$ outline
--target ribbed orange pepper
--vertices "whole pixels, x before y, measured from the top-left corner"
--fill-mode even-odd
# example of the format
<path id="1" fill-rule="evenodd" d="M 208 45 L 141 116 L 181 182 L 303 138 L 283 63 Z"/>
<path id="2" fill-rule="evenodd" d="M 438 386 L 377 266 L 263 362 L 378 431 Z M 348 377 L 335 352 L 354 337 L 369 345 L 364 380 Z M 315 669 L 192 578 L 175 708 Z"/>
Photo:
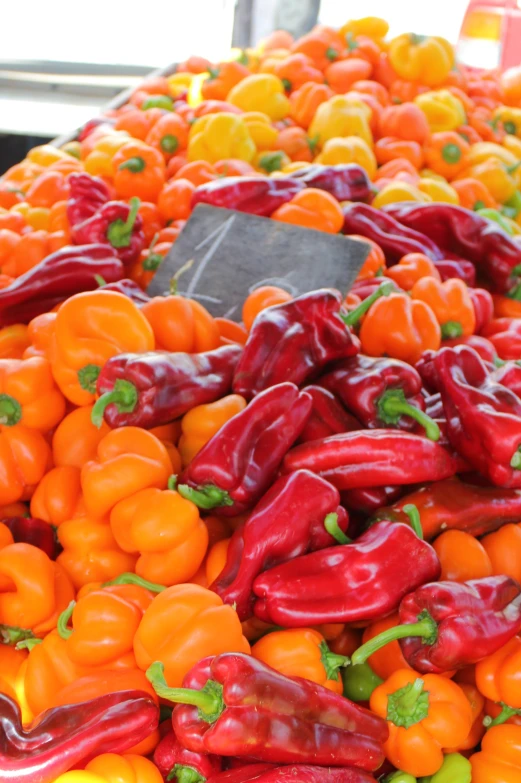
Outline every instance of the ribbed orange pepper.
<path id="1" fill-rule="evenodd" d="M 0 505 L 3 505 L 30 498 L 36 485 L 41 481 L 50 463 L 50 449 L 43 435 L 38 431 L 29 429 L 19 424 L 13 427 L 3 428 L 0 432 Z"/>
<path id="2" fill-rule="evenodd" d="M 74 590 L 63 569 L 49 558 L 43 551 L 32 545 L 23 543 L 14 543 L 0 550 L 0 635 L 13 643 L 25 638 L 30 631 L 35 636 L 42 636 L 56 626 L 59 615 L 74 597 Z"/>
<path id="3" fill-rule="evenodd" d="M 179 449 L 184 467 L 188 464 L 198 452 L 221 428 L 227 421 L 246 407 L 246 400 L 239 395 L 230 395 L 215 402 L 203 405 L 196 406 L 183 416 L 181 423 L 182 434 L 179 443 Z"/>
<path id="4" fill-rule="evenodd" d="M 189 179 L 181 178 L 179 179 L 171 179 L 165 184 L 160 193 L 157 200 L 157 205 L 162 216 L 166 221 L 185 220 L 191 215 L 191 202 L 192 196 L 196 188 Z"/>
<path id="5" fill-rule="evenodd" d="M 54 432 L 52 440 L 52 451 L 54 464 L 58 467 L 69 466 L 81 469 L 86 462 L 95 458 L 98 445 L 110 429 L 104 421 L 99 429 L 91 422 L 92 405 L 76 408 L 63 418 Z"/>
<path id="6" fill-rule="evenodd" d="M 43 520 L 57 527 L 65 521 L 74 517 L 81 513 L 83 508 L 80 480 L 80 469 L 75 466 L 60 466 L 49 471 L 40 482 L 32 497 L 30 507 L 32 516 Z"/>
<path id="7" fill-rule="evenodd" d="M 172 111 L 163 115 L 153 126 L 149 131 L 146 137 L 146 143 L 159 151 L 167 162 L 174 155 L 180 151 L 186 149 L 188 141 L 189 126 L 182 117 Z"/>
<path id="8" fill-rule="evenodd" d="M 85 766 L 85 771 L 68 772 L 58 778 L 54 783 L 162 783 L 163 779 L 157 767 L 152 761 L 135 754 L 129 754 L 119 755 L 111 753 L 106 753 L 96 757 Z"/>
<path id="9" fill-rule="evenodd" d="M 41 356 L 27 359 L 0 359 L 0 424 L 10 427 L 19 423 L 29 428 L 45 432 L 56 426 L 63 417 L 65 410 L 65 399 L 55 384 L 48 360 Z"/>
<path id="10" fill-rule="evenodd" d="M 29 707 L 36 716 L 51 706 L 53 700 L 63 687 L 75 681 L 84 675 L 88 670 L 73 664 L 67 653 L 65 640 L 61 638 L 56 629 L 52 630 L 38 643 L 31 647 L 27 661 L 24 680 L 25 684 L 25 693 Z"/>
<path id="11" fill-rule="evenodd" d="M 30 342 L 29 346 L 25 350 L 22 358 L 29 358 L 32 356 L 41 356 L 50 357 L 50 348 L 54 333 L 57 314 L 55 311 L 49 313 L 45 313 L 32 319 L 27 326 L 27 334 Z"/>
<path id="12" fill-rule="evenodd" d="M 81 472 L 81 484 L 87 511 L 97 517 L 101 517 L 110 512 L 117 503 L 143 489 L 154 487 L 159 489 L 166 488 L 168 479 L 172 472 L 172 465 L 165 446 L 151 432 L 135 427 L 127 427 L 111 431 L 98 444 L 96 459 L 86 463 Z"/>
<path id="13" fill-rule="evenodd" d="M 521 302 L 512 298 L 498 294 L 493 294 L 494 310 L 494 317 L 499 318 L 503 317 L 510 318 L 521 318 Z"/>
<path id="14" fill-rule="evenodd" d="M 307 129 L 311 123 L 319 105 L 333 97 L 334 93 L 327 85 L 309 82 L 302 85 L 299 89 L 291 93 L 290 100 L 290 117 L 302 128 Z"/>
<path id="15" fill-rule="evenodd" d="M 149 322 L 154 333 L 157 350 L 165 350 L 175 352 L 182 352 L 195 353 L 216 349 L 219 345 L 219 329 L 210 313 L 199 302 L 176 295 L 171 295 L 164 297 L 155 297 L 143 305 L 141 311 Z"/>
<path id="16" fill-rule="evenodd" d="M 51 358 L 53 374 L 58 385 L 66 397 L 76 405 L 88 405 L 94 401 L 95 383 L 101 366 L 111 357 L 123 352 L 146 352 L 155 348 L 153 332 L 147 320 L 134 303 L 124 295 L 114 291 L 92 291 L 71 296 L 60 308 L 56 318 L 54 335 L 51 341 Z"/>
<path id="17" fill-rule="evenodd" d="M 432 277 L 441 282 L 441 277 L 436 267 L 429 257 L 421 253 L 409 253 L 402 257 L 398 263 L 385 271 L 385 275 L 396 283 L 402 290 L 407 291 L 411 290 L 417 281 L 427 276 Z"/>
<path id="18" fill-rule="evenodd" d="M 428 305 L 436 317 L 441 328 L 442 339 L 450 339 L 473 334 L 476 325 L 475 312 L 467 285 L 462 280 L 455 278 L 440 282 L 432 277 L 425 277 L 415 283 L 411 291 L 412 298 L 423 302 Z"/>
<path id="19" fill-rule="evenodd" d="M 397 158 L 404 158 L 410 161 L 416 169 L 420 169 L 423 164 L 424 158 L 423 150 L 419 143 L 414 141 L 407 141 L 399 138 L 391 137 L 383 137 L 377 141 L 374 148 L 378 164 L 381 165 L 389 162 Z"/>
<path id="20" fill-rule="evenodd" d="M 156 597 L 144 615 L 134 640 L 134 650 L 138 666 L 144 671 L 155 661 L 161 661 L 165 668 L 165 677 L 170 687 L 179 687 L 186 673 L 203 657 L 229 651 L 249 653 L 251 648 L 243 635 L 238 616 L 232 606 L 224 605 L 217 594 L 197 585 L 185 584 L 170 587 Z"/>
<path id="21" fill-rule="evenodd" d="M 34 207 L 51 207 L 54 203 L 68 199 L 70 189 L 65 175 L 58 171 L 45 171 L 35 179 L 33 183 L 25 195 L 26 200 Z"/>
<path id="22" fill-rule="evenodd" d="M 504 574 L 511 577 L 517 581 L 521 580 L 521 525 L 517 524 L 508 524 L 503 526 L 498 530 L 486 536 L 480 541 L 491 563 L 491 574 L 497 575 Z"/>
<path id="23" fill-rule="evenodd" d="M 470 757 L 472 768 L 472 783 L 517 783 L 521 778 L 521 726 L 499 725 L 491 728 L 484 737 L 481 746 L 481 750 Z"/>
<path id="24" fill-rule="evenodd" d="M 8 261 L 2 265 L 2 272 L 11 276 L 16 277 L 20 276 L 38 264 L 48 255 L 52 252 L 50 245 L 50 235 L 47 231 L 41 230 L 35 230 L 31 232 L 24 234 L 13 249 Z"/>
<path id="25" fill-rule="evenodd" d="M 336 693 L 343 693 L 343 684 L 339 669 L 347 664 L 348 658 L 330 652 L 324 637 L 316 630 L 308 628 L 275 631 L 264 636 L 252 646 L 251 655 L 288 677 L 302 677 L 323 686 Z"/>
<path id="26" fill-rule="evenodd" d="M 200 518 L 197 507 L 173 490 L 164 490 L 149 488 L 136 493 L 116 504 L 112 510 L 110 517 L 111 528 L 118 545 L 123 551 L 139 555 L 135 568 L 137 574 L 148 581 L 168 586 L 187 582 L 198 570 L 205 556 L 208 544 L 208 533 L 206 527 Z"/>
<path id="27" fill-rule="evenodd" d="M 242 316 L 245 328 L 249 331 L 257 315 L 265 309 L 269 307 L 289 301 L 294 297 L 285 290 L 276 286 L 260 286 L 252 291 L 245 299 L 242 310 Z"/>
<path id="28" fill-rule="evenodd" d="M 113 170 L 113 181 L 117 196 L 124 199 L 136 196 L 142 200 L 155 202 L 165 182 L 165 163 L 163 155 L 155 148 L 138 141 L 132 141 L 122 147 L 117 151 L 112 160 Z"/>
<path id="29" fill-rule="evenodd" d="M 313 188 L 307 188 L 300 192 L 289 202 L 281 206 L 271 215 L 272 219 L 287 223 L 320 230 L 329 233 L 338 233 L 343 226 L 344 218 L 341 208 L 337 200 L 327 192 Z"/>
<path id="30" fill-rule="evenodd" d="M 442 569 L 441 580 L 448 580 L 460 582 L 487 577 L 499 572 L 493 571 L 491 561 L 482 543 L 472 535 L 460 530 L 449 530 L 442 533 L 434 542 L 433 546 L 439 558 Z"/>
<path id="31" fill-rule="evenodd" d="M 485 699 L 474 684 L 459 681 L 458 684 L 465 694 L 471 707 L 473 721 L 471 729 L 465 741 L 460 743 L 457 748 L 447 748 L 444 752 L 449 753 L 460 751 L 460 752 L 474 748 L 478 745 L 486 731 L 483 721 L 485 714 Z"/>
<path id="32" fill-rule="evenodd" d="M 210 586 L 214 582 L 224 569 L 226 562 L 228 549 L 230 544 L 231 538 L 224 538 L 214 543 L 208 553 L 204 564 L 205 578 L 203 586 Z"/>
<path id="33" fill-rule="evenodd" d="M 30 344 L 28 332 L 28 327 L 22 324 L 14 324 L 0 329 L 0 359 L 21 359 L 25 351 Z"/>
<path id="34" fill-rule="evenodd" d="M 425 148 L 425 156 L 426 164 L 430 169 L 444 177 L 450 181 L 468 166 L 468 160 L 470 145 L 460 134 L 455 131 L 446 131 L 432 134 Z"/>
<path id="35" fill-rule="evenodd" d="M 224 61 L 211 68 L 207 79 L 202 82 L 201 91 L 203 99 L 208 100 L 225 100 L 233 87 L 243 79 L 250 75 L 250 71 L 242 64 L 236 61 Z"/>
<path id="36" fill-rule="evenodd" d="M 17 701 L 16 686 L 16 679 L 21 666 L 27 658 L 28 654 L 26 650 L 18 650 L 3 643 L 0 647 L 0 693 L 4 693 Z"/>
<path id="37" fill-rule="evenodd" d="M 0 549 L 1 549 L 13 543 L 14 543 L 14 539 L 9 529 L 4 523 L 0 522 Z"/>
<path id="38" fill-rule="evenodd" d="M 375 242 L 360 235 L 348 235 L 349 239 L 366 243 L 370 249 L 369 253 L 360 270 L 356 279 L 361 280 L 371 279 L 375 277 L 383 274 L 387 275 L 385 255 L 379 245 Z"/>

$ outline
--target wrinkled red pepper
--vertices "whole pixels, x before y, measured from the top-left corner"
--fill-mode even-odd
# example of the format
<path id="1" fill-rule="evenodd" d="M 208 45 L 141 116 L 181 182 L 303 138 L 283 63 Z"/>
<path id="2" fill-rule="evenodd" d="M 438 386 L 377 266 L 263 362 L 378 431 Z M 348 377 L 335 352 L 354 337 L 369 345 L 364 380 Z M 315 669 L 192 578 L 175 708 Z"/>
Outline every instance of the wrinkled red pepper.
<path id="1" fill-rule="evenodd" d="M 475 334 L 470 336 L 456 338 L 449 340 L 445 340 L 441 343 L 443 347 L 453 347 L 457 345 L 466 345 L 474 349 L 487 365 L 493 366 L 498 357 L 497 352 L 492 342 L 488 339 L 480 335 Z"/>
<path id="2" fill-rule="evenodd" d="M 107 186 L 103 180 L 97 177 L 93 177 L 85 172 L 73 173 L 69 176 L 68 180 L 70 187 L 70 195 L 67 204 L 67 216 L 70 226 L 73 227 L 81 223 L 95 214 L 104 204 L 110 200 L 110 192 Z"/>
<path id="3" fill-rule="evenodd" d="M 220 773 L 222 769 L 221 757 L 192 752 L 183 747 L 176 737 L 171 727 L 169 732 L 161 739 L 153 754 L 153 761 L 165 781 L 172 781 L 179 783 L 205 783 L 207 779 L 212 778 Z"/>
<path id="4" fill-rule="evenodd" d="M 199 185 L 193 193 L 191 201 L 192 210 L 200 203 L 266 217 L 271 216 L 279 207 L 288 202 L 300 191 L 305 187 L 304 183 L 292 178 L 248 177 L 224 177 Z"/>
<path id="5" fill-rule="evenodd" d="M 145 246 L 145 236 L 143 230 L 143 221 L 138 211 L 140 203 L 139 199 L 133 197 L 128 204 L 122 201 L 110 201 L 105 203 L 93 214 L 82 222 L 71 227 L 71 235 L 75 244 L 79 245 L 95 243 L 105 244 L 115 249 L 118 256 L 121 260 L 127 266 L 136 261 Z"/>
<path id="6" fill-rule="evenodd" d="M 242 411 L 230 419 L 195 456 L 180 477 L 178 488 L 180 494 L 202 508 L 215 509 L 215 513 L 227 516 L 233 516 L 252 508 L 272 483 L 284 457 L 301 432 L 310 413 L 312 403 L 309 395 L 292 384 L 284 383 L 273 387 L 260 394 Z"/>
<path id="7" fill-rule="evenodd" d="M 332 485 L 309 471 L 297 471 L 287 476 L 278 479 L 259 502 L 243 525 L 234 532 L 229 545 L 225 567 L 210 588 L 220 596 L 225 603 L 234 605 L 241 620 L 245 620 L 253 615 L 254 596 L 252 590 L 254 579 L 265 570 L 285 561 L 316 550 L 332 546 L 336 542 L 324 524 L 327 516 L 336 515 L 336 523 L 344 533 L 348 524 L 347 514 L 341 506 L 339 493 Z"/>
<path id="8" fill-rule="evenodd" d="M 291 178 L 303 182 L 306 186 L 326 191 L 335 197 L 339 202 L 346 201 L 366 201 L 372 196 L 371 183 L 365 170 L 357 164 L 339 164 L 330 166 L 311 164 L 292 173 Z"/>
<path id="9" fill-rule="evenodd" d="M 312 385 L 304 387 L 306 392 L 312 399 L 312 409 L 306 424 L 299 438 L 299 442 L 305 442 L 315 440 L 335 434 L 362 429 L 362 425 L 351 414 L 346 411 L 332 392 L 321 386 Z"/>
<path id="10" fill-rule="evenodd" d="M 225 653 L 200 661 L 185 677 L 182 688 L 168 688 L 163 677 L 163 665 L 157 661 L 148 668 L 147 675 L 159 696 L 177 704 L 171 716 L 174 730 L 180 742 L 189 750 L 224 756 L 244 757 L 277 764 L 313 764 L 336 767 L 352 765 L 368 770 L 377 769 L 384 760 L 383 743 L 389 735 L 386 722 L 358 705 L 318 684 L 302 678 L 288 678 L 251 656 L 237 653 Z"/>

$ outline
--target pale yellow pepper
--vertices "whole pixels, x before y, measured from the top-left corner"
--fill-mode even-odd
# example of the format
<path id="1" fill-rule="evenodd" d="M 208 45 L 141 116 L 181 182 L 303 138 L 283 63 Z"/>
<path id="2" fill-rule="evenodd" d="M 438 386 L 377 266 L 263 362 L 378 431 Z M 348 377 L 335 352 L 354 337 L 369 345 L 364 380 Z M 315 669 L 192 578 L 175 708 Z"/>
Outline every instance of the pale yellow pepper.
<path id="1" fill-rule="evenodd" d="M 438 178 L 422 177 L 417 184 L 419 190 L 430 197 L 435 202 L 447 203 L 455 205 L 459 205 L 460 203 L 459 196 L 453 187 L 447 182 Z"/>
<path id="2" fill-rule="evenodd" d="M 261 112 L 247 112 L 240 116 L 246 126 L 251 137 L 258 151 L 265 150 L 271 150 L 275 148 L 279 132 L 272 126 L 270 116 Z"/>
<path id="3" fill-rule="evenodd" d="M 244 79 L 234 86 L 228 95 L 227 101 L 246 112 L 259 111 L 268 115 L 272 121 L 278 121 L 288 116 L 290 109 L 290 103 L 285 94 L 283 82 L 272 74 L 253 74 Z"/>
<path id="4" fill-rule="evenodd" d="M 393 181 L 385 186 L 376 196 L 372 203 L 373 207 L 380 208 L 386 205 L 399 202 L 410 201 L 421 203 L 433 202 L 433 200 L 430 196 L 423 192 L 416 186 L 405 182 L 397 181 Z"/>
<path id="5" fill-rule="evenodd" d="M 188 88 L 187 97 L 186 99 L 188 104 L 192 107 L 198 106 L 203 101 L 202 88 L 204 82 L 209 78 L 210 75 L 207 71 L 199 74 L 194 75 Z"/>
<path id="6" fill-rule="evenodd" d="M 503 140 L 503 145 L 507 150 L 513 154 L 518 161 L 521 160 L 521 139 L 516 136 L 509 134 L 507 134 Z"/>
<path id="7" fill-rule="evenodd" d="M 38 165 L 46 167 L 56 162 L 63 160 L 69 160 L 69 155 L 61 149 L 48 144 L 32 148 L 27 154 L 26 159 Z"/>
<path id="8" fill-rule="evenodd" d="M 339 31 L 340 35 L 345 36 L 350 34 L 354 37 L 362 35 L 370 38 L 378 42 L 386 36 L 389 30 L 389 25 L 387 21 L 381 18 L 369 16 L 357 19 L 348 20 L 345 24 L 340 27 Z"/>
<path id="9" fill-rule="evenodd" d="M 518 158 L 516 154 L 505 146 L 491 142 L 478 142 L 471 145 L 468 155 L 468 164 L 469 166 L 485 162 L 491 158 L 495 158 L 508 167 L 513 166 L 518 162 Z"/>
<path id="10" fill-rule="evenodd" d="M 194 73 L 184 72 L 180 72 L 169 76 L 167 80 L 171 97 L 175 99 L 184 93 L 188 90 L 194 77 Z"/>
<path id="11" fill-rule="evenodd" d="M 256 148 L 247 128 L 240 115 L 223 112 L 202 116 L 191 126 L 187 154 L 188 161 L 204 160 L 213 163 L 223 159 L 233 158 L 251 162 L 255 156 Z"/>
<path id="12" fill-rule="evenodd" d="M 494 110 L 492 117 L 493 121 L 502 125 L 503 129 L 509 134 L 521 138 L 521 109 L 508 106 L 501 106 Z"/>
<path id="13" fill-rule="evenodd" d="M 226 61 L 234 61 L 246 66 L 252 73 L 257 73 L 260 62 L 260 54 L 256 49 L 250 48 L 243 49 L 237 48 L 232 48 L 228 57 L 225 58 Z"/>
<path id="14" fill-rule="evenodd" d="M 343 138 L 333 138 L 328 140 L 324 145 L 321 153 L 316 157 L 316 162 L 325 165 L 334 165 L 348 163 L 359 164 L 366 172 L 371 180 L 375 177 L 377 169 L 377 163 L 376 158 L 372 149 L 362 138 L 355 136 L 350 136 Z"/>
<path id="15" fill-rule="evenodd" d="M 430 128 L 433 133 L 454 130 L 466 122 L 465 110 L 461 101 L 448 90 L 439 90 L 424 93 L 417 96 L 414 101 L 418 107 L 422 110 L 426 117 Z"/>
<path id="16" fill-rule="evenodd" d="M 364 140 L 368 146 L 373 146 L 373 139 L 369 124 L 371 109 L 361 101 L 341 95 L 337 95 L 319 105 L 309 128 L 309 135 L 321 148 L 330 139 L 338 137 L 356 136 Z"/>
<path id="17" fill-rule="evenodd" d="M 112 177 L 113 173 L 112 160 L 118 150 L 130 141 L 130 135 L 123 131 L 115 131 L 100 138 L 96 143 L 93 149 L 85 159 L 84 163 L 85 171 L 94 176 L 101 176 Z"/>

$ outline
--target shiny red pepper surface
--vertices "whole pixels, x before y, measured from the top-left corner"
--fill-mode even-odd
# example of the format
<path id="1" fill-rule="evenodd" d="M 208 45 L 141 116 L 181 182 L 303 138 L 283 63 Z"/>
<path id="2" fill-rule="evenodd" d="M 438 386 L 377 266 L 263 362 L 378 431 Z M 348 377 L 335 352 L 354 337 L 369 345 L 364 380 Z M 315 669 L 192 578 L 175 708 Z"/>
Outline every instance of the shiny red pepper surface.
<path id="1" fill-rule="evenodd" d="M 306 442 L 341 433 L 362 429 L 362 425 L 352 415 L 347 412 L 333 393 L 327 389 L 317 385 L 305 386 L 305 392 L 312 397 L 312 409 L 304 429 L 299 438 L 299 442 Z"/>
<path id="2" fill-rule="evenodd" d="M 171 729 L 161 740 L 154 751 L 153 760 L 165 781 L 172 780 L 181 783 L 203 783 L 208 779 L 219 774 L 222 769 L 221 757 L 192 752 L 183 747 L 176 737 L 172 729 Z"/>
<path id="3" fill-rule="evenodd" d="M 115 249 L 118 256 L 121 260 L 127 266 L 137 260 L 145 245 L 145 238 L 142 219 L 138 212 L 139 204 L 139 199 L 131 199 L 129 204 L 122 201 L 108 201 L 89 217 L 82 222 L 71 227 L 71 234 L 75 244 L 103 243 Z"/>
<path id="4" fill-rule="evenodd" d="M 70 174 L 68 180 L 70 187 L 70 195 L 67 204 L 67 217 L 71 227 L 75 226 L 93 216 L 104 204 L 110 200 L 110 193 L 108 187 L 100 178 L 91 176 L 85 172 Z"/>
<path id="5" fill-rule="evenodd" d="M 216 207 L 232 209 L 251 214 L 268 217 L 281 206 L 291 200 L 293 196 L 304 188 L 305 184 L 295 179 L 288 178 L 250 177 L 224 177 L 198 186 L 192 196 L 191 203 L 192 210 L 198 203 L 209 204 Z"/>
<path id="6" fill-rule="evenodd" d="M 322 783 L 326 782 L 331 783 L 375 783 L 375 778 L 365 771 L 351 767 L 327 768 L 308 765 L 295 765 L 279 767 L 257 764 L 231 770 L 212 776 L 207 783 L 246 783 L 251 780 L 260 783 Z"/>

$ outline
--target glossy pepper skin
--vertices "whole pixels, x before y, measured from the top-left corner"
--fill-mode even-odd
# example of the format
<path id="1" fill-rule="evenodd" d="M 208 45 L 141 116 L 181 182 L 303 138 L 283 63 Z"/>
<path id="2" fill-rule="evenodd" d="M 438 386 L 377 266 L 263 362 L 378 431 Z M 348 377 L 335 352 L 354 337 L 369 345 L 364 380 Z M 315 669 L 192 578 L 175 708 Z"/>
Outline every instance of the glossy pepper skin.
<path id="1" fill-rule="evenodd" d="M 291 559 L 315 550 L 333 546 L 336 540 L 327 532 L 324 523 L 328 514 L 337 514 L 339 527 L 345 532 L 348 522 L 347 513 L 339 506 L 340 498 L 338 491 L 330 484 L 309 471 L 297 471 L 279 479 L 264 496 L 243 525 L 234 532 L 228 549 L 225 567 L 211 587 L 226 603 L 234 605 L 241 620 L 245 620 L 253 615 L 254 596 L 252 590 L 254 580 L 263 571 Z"/>
<path id="2" fill-rule="evenodd" d="M 428 256 L 431 260 L 435 261 L 443 258 L 443 253 L 434 241 L 419 230 L 414 230 L 403 225 L 390 214 L 369 205 L 358 203 L 353 203 L 345 206 L 343 210 L 344 216 L 343 234 L 358 234 L 374 241 L 381 247 L 389 264 L 398 263 L 401 258 L 409 253 L 418 252 Z"/>
<path id="3" fill-rule="evenodd" d="M 319 383 L 338 396 L 349 412 L 353 415 L 366 427 L 372 428 L 385 427 L 396 427 L 406 430 L 413 430 L 417 424 L 424 427 L 428 437 L 434 440 L 439 440 L 439 431 L 436 424 L 424 414 L 425 404 L 421 394 L 422 380 L 417 371 L 405 362 L 387 357 L 373 358 L 359 354 L 338 364 L 334 369 L 319 379 Z"/>
<path id="4" fill-rule="evenodd" d="M 198 753 L 188 750 L 178 741 L 171 727 L 168 732 L 160 741 L 153 754 L 153 761 L 165 781 L 172 780 L 178 783 L 202 783 L 222 772 L 222 763 L 220 757 Z"/>
<path id="5" fill-rule="evenodd" d="M 255 764 L 251 764 L 215 775 L 209 779 L 207 783 L 246 783 L 251 780 L 257 783 L 293 783 L 297 781 L 301 783 L 322 783 L 327 780 L 331 783 L 374 783 L 375 779 L 372 775 L 362 770 L 353 767 L 327 768 L 302 764 L 287 766 L 278 766 Z"/>
<path id="6" fill-rule="evenodd" d="M 521 487 L 521 401 L 513 392 L 492 380 L 484 363 L 473 349 L 464 345 L 453 348 L 444 348 L 432 359 L 447 420 L 447 433 L 454 448 L 477 470 L 495 485 L 514 488 Z"/>
<path id="7" fill-rule="evenodd" d="M 93 409 L 92 420 L 99 428 L 103 419 L 113 428 L 127 426 L 150 428 L 165 424 L 182 415 L 194 406 L 215 401 L 230 391 L 234 371 L 242 352 L 242 346 L 229 345 L 200 354 L 153 352 L 141 354 L 120 354 L 108 360 L 98 376 L 97 391 L 100 396 Z"/>
<path id="8" fill-rule="evenodd" d="M 344 490 L 393 485 L 413 484 L 444 479 L 455 474 L 458 466 L 453 457 L 438 443 L 417 435 L 398 430 L 376 429 L 340 434 L 296 446 L 285 456 L 281 472 L 286 473 L 301 469 L 311 470 L 329 481 L 340 490 Z"/>
<path id="9" fill-rule="evenodd" d="M 519 397 L 521 397 L 521 365 L 516 361 L 507 361 L 504 365 L 500 367 L 491 374 L 494 381 L 506 387 Z"/>
<path id="10" fill-rule="evenodd" d="M 312 165 L 298 170 L 292 173 L 292 178 L 304 183 L 308 187 L 324 190 L 334 196 L 339 202 L 346 201 L 367 201 L 371 195 L 371 183 L 365 170 L 357 164 L 338 164 L 329 166 L 319 165 Z"/>
<path id="11" fill-rule="evenodd" d="M 516 581 L 504 574 L 465 582 L 445 581 L 423 585 L 403 598 L 399 608 L 400 625 L 393 628 L 372 639 L 352 655 L 352 662 L 356 664 L 365 661 L 368 656 L 388 641 L 399 639 L 401 650 L 408 664 L 416 671 L 423 673 L 442 673 L 474 664 L 499 650 L 521 630 L 521 587 Z"/>
<path id="12" fill-rule="evenodd" d="M 344 432 L 357 430 L 362 428 L 360 422 L 344 409 L 336 396 L 329 390 L 318 385 L 310 385 L 305 388 L 306 393 L 312 397 L 312 407 L 310 415 L 303 430 L 300 435 L 299 442 L 305 442 L 315 440 Z"/>
<path id="13" fill-rule="evenodd" d="M 216 207 L 231 209 L 256 215 L 268 217 L 281 206 L 287 203 L 300 191 L 305 187 L 304 183 L 292 178 L 244 177 L 223 177 L 198 186 L 192 196 L 190 208 L 194 209 L 198 203 L 209 204 Z"/>
<path id="14" fill-rule="evenodd" d="M 147 737 L 158 726 L 159 710 L 151 697 L 140 691 L 122 691 L 81 703 L 50 709 L 41 714 L 34 726 L 27 729 L 22 728 L 19 707 L 6 695 L 0 692 L 0 781 L 7 783 L 52 783 L 59 775 L 99 754 L 106 752 L 123 752 Z"/>
<path id="15" fill-rule="evenodd" d="M 10 285 L 0 291 L 0 327 L 15 323 L 27 323 L 38 315 L 50 311 L 58 304 L 76 293 L 98 289 L 98 275 L 108 282 L 115 282 L 123 277 L 123 266 L 113 249 L 105 244 L 95 243 L 82 246 L 67 246 L 46 257 L 38 264 L 19 277 Z"/>
<path id="16" fill-rule="evenodd" d="M 284 382 L 261 393 L 242 411 L 230 419 L 196 455 L 180 477 L 178 491 L 185 498 L 206 509 L 215 508 L 215 513 L 227 516 L 234 516 L 252 508 L 271 484 L 284 457 L 303 429 L 311 409 L 311 398 L 305 391 L 300 392 L 294 384 Z"/>
<path id="17" fill-rule="evenodd" d="M 76 226 L 94 215 L 104 204 L 110 200 L 110 193 L 108 187 L 101 178 L 92 176 L 85 172 L 73 173 L 69 176 L 68 180 L 70 188 L 70 194 L 67 204 L 67 218 L 71 227 Z"/>
<path id="18" fill-rule="evenodd" d="M 233 385 L 234 392 L 249 399 L 270 386 L 287 381 L 300 385 L 329 362 L 355 355 L 359 350 L 359 341 L 343 322 L 341 315 L 342 298 L 340 292 L 330 289 L 321 289 L 303 295 L 279 305 L 275 305 L 260 312 L 253 324 L 242 356 L 235 373 Z"/>
<path id="19" fill-rule="evenodd" d="M 130 204 L 120 201 L 109 201 L 102 205 L 99 210 L 82 222 L 72 227 L 71 232 L 74 243 L 79 245 L 93 243 L 102 243 L 114 248 L 118 257 L 127 266 L 137 260 L 145 245 L 145 236 L 143 230 L 143 222 L 141 216 L 138 212 L 139 204 L 139 199 L 131 199 Z"/>
<path id="20" fill-rule="evenodd" d="M 383 617 L 396 609 L 405 595 L 420 586 L 439 577 L 440 565 L 436 554 L 430 545 L 418 537 L 410 526 L 383 520 L 372 527 L 354 542 L 311 553 L 282 564 L 263 573 L 254 581 L 253 590 L 257 598 L 254 608 L 255 614 L 259 619 L 287 627 L 296 627 L 333 622 L 368 622 Z M 408 568 L 402 567 L 406 561 Z"/>
<path id="21" fill-rule="evenodd" d="M 402 204 L 387 205 L 385 212 L 410 229 L 421 232 L 436 242 L 445 253 L 454 253 L 475 263 L 480 272 L 487 277 L 494 290 L 500 293 L 507 292 L 512 286 L 515 267 L 521 263 L 521 248 L 499 226 L 469 210 L 450 204 Z"/>
<path id="22" fill-rule="evenodd" d="M 165 688 L 161 665 L 156 663 L 146 672 L 158 694 L 177 704 L 172 715 L 173 728 L 180 742 L 190 750 L 225 756 L 237 756 L 277 764 L 312 763 L 334 767 L 352 765 L 371 771 L 379 767 L 383 760 L 382 743 L 387 739 L 387 725 L 368 711 L 320 685 L 301 678 L 287 678 L 253 657 L 238 653 L 225 653 L 201 661 L 188 672 L 180 689 Z"/>
<path id="23" fill-rule="evenodd" d="M 492 487 L 483 487 L 462 482 L 455 477 L 446 480 L 432 483 L 406 495 L 393 505 L 379 509 L 375 518 L 388 518 L 407 523 L 407 515 L 403 509 L 408 504 L 414 504 L 419 512 L 423 535 L 426 540 L 431 540 L 446 530 L 459 530 L 467 532 L 477 537 L 491 532 L 507 524 L 518 522 L 521 517 L 521 493 L 517 490 Z"/>

